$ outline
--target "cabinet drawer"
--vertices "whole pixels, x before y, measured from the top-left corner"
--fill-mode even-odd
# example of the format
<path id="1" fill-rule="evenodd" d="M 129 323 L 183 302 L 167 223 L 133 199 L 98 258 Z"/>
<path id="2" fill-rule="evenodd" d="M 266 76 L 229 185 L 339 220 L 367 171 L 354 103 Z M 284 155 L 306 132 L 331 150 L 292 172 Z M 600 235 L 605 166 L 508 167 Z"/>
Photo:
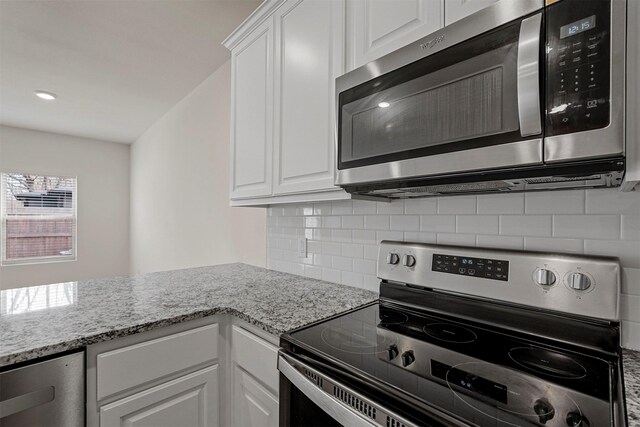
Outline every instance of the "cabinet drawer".
<path id="1" fill-rule="evenodd" d="M 98 400 L 114 394 L 192 367 L 214 361 L 218 358 L 218 324 L 202 327 L 103 353 L 97 356 L 97 396 Z"/>
<path id="2" fill-rule="evenodd" d="M 277 348 L 261 338 L 235 325 L 232 328 L 232 337 L 233 359 L 236 363 L 268 387 L 277 394 L 279 379 L 277 367 Z"/>

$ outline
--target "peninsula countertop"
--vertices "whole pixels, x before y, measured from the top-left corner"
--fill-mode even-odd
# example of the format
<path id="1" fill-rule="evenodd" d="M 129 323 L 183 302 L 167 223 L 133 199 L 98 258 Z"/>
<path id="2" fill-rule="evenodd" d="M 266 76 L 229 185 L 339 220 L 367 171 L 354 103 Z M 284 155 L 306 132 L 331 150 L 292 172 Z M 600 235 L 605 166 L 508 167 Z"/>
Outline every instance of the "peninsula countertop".
<path id="1" fill-rule="evenodd" d="M 270 333 L 276 335 L 376 300 L 379 294 L 369 291 L 247 265 L 237 263 L 138 275 L 99 279 L 6 290 L 0 292 L 0 367 L 66 351 L 103 341 L 214 314 L 232 314 Z"/>

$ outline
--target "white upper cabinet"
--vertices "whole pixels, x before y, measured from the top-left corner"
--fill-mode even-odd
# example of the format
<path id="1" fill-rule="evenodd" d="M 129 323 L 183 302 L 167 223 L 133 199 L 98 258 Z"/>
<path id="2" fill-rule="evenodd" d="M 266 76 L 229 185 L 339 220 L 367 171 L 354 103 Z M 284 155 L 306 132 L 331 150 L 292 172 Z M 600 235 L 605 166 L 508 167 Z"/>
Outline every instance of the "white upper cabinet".
<path id="1" fill-rule="evenodd" d="M 444 17 L 443 0 L 347 0 L 347 66 L 349 70 L 356 68 L 421 38 L 443 27 Z"/>
<path id="2" fill-rule="evenodd" d="M 445 25 L 448 25 L 480 10 L 498 1 L 514 1 L 512 0 L 445 0 Z"/>
<path id="3" fill-rule="evenodd" d="M 241 198 L 272 195 L 273 118 L 273 30 L 271 21 L 267 20 L 237 45 L 232 52 L 231 145 L 231 198 Z"/>
<path id="4" fill-rule="evenodd" d="M 287 0 L 275 13 L 275 119 L 274 194 L 280 194 L 333 189 L 335 163 L 334 154 L 335 136 L 334 121 L 335 99 L 334 86 L 335 78 L 344 72 L 344 0 Z"/>

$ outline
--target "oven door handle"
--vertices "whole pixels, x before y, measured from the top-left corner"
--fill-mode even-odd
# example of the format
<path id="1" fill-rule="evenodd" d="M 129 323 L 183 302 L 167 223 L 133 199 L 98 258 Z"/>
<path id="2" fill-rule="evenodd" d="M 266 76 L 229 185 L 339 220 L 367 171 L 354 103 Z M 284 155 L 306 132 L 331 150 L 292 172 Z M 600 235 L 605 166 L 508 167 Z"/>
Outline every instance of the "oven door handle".
<path id="1" fill-rule="evenodd" d="M 314 368 L 302 362 L 280 352 L 278 360 L 278 369 L 286 378 L 308 398 L 325 412 L 342 425 L 357 427 L 378 427 L 383 424 L 376 420 L 388 417 L 395 418 L 396 422 L 400 421 L 405 427 L 417 427 L 416 425 L 366 397 L 340 382 L 328 377 Z M 355 405 L 362 407 L 368 406 L 372 411 L 373 419 L 369 420 L 365 416 L 323 389 L 323 386 L 336 388 L 351 395 Z M 306 377 L 298 368 L 302 369 L 314 376 L 314 380 Z"/>
<path id="2" fill-rule="evenodd" d="M 541 133 L 540 90 L 540 46 L 542 14 L 539 13 L 521 21 L 517 58 L 517 86 L 518 110 L 521 136 L 537 135 Z"/>

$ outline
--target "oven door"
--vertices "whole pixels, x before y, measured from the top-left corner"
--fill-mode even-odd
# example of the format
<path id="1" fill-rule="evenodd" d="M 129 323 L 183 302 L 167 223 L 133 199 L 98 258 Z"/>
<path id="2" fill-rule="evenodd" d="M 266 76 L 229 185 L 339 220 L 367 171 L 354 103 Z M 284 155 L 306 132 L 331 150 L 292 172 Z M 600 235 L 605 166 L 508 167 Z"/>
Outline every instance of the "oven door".
<path id="1" fill-rule="evenodd" d="M 338 426 L 361 427 L 385 427 L 394 426 L 415 427 L 427 425 L 432 426 L 467 426 L 444 414 L 435 414 L 428 416 L 421 412 L 418 418 L 419 422 L 410 419 L 387 406 L 387 401 L 382 402 L 381 399 L 374 399 L 357 390 L 345 382 L 327 375 L 309 363 L 304 362 L 280 351 L 278 365 L 280 372 L 280 427 L 329 427 Z"/>
<path id="2" fill-rule="evenodd" d="M 543 163 L 540 83 L 542 64 L 541 36 L 543 13 L 519 19 L 426 56 L 424 52 L 447 44 L 448 37 L 455 39 L 457 33 L 468 33 L 478 21 L 488 19 L 486 14 L 477 14 L 341 77 L 337 80 L 338 135 L 336 184 L 342 185 L 410 178 Z M 418 51 L 423 57 L 404 66 L 407 58 Z M 373 69 L 376 76 L 360 82 Z"/>

